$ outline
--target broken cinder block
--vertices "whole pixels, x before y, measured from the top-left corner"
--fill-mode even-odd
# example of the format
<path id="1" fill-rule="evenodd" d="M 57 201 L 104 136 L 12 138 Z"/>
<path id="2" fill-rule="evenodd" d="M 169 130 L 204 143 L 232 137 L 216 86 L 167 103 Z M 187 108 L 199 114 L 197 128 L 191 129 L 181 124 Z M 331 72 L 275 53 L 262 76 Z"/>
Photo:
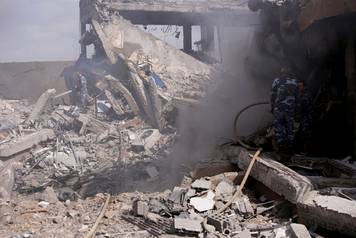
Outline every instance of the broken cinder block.
<path id="1" fill-rule="evenodd" d="M 133 212 L 135 216 L 137 216 L 146 217 L 147 216 L 149 211 L 149 207 L 147 203 L 146 202 L 137 200 L 138 201 L 134 201 L 133 206 Z"/>

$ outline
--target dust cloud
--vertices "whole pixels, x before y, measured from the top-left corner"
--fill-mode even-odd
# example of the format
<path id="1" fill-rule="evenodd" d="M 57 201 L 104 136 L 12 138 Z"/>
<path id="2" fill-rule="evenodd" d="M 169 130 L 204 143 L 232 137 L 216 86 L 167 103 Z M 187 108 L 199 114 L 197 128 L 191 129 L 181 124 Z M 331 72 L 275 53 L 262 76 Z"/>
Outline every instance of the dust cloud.
<path id="1" fill-rule="evenodd" d="M 274 78 L 267 78 L 257 79 L 250 74 L 248 69 L 252 67 L 247 59 L 252 55 L 258 59 L 256 49 L 254 36 L 256 31 L 255 27 L 227 27 L 221 29 L 221 42 L 223 63 L 220 67 L 220 72 L 215 79 L 216 83 L 209 91 L 198 107 L 191 108 L 185 111 L 179 116 L 178 125 L 180 133 L 180 138 L 171 155 L 170 162 L 173 171 L 179 168 L 183 163 L 185 167 L 193 168 L 196 163 L 213 159 L 212 157 L 217 145 L 231 141 L 234 135 L 233 130 L 233 126 L 234 118 L 241 109 L 251 104 L 259 102 L 268 101 L 271 82 Z M 267 122 L 271 121 L 271 117 L 268 106 L 264 106 L 249 110 L 239 121 L 239 129 L 242 135 L 248 135 L 264 126 Z"/>

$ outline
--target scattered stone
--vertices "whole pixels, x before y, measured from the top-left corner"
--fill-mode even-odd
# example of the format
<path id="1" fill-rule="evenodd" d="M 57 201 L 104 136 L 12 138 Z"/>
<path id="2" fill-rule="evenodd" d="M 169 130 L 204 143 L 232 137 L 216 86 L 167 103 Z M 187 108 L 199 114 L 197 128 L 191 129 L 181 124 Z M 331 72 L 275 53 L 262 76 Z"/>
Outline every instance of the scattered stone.
<path id="1" fill-rule="evenodd" d="M 205 179 L 201 179 L 194 181 L 191 185 L 192 188 L 200 189 L 204 190 L 208 190 L 210 189 L 212 184 L 211 181 L 209 181 Z"/>
<path id="2" fill-rule="evenodd" d="M 240 233 L 235 236 L 232 237 L 239 238 L 251 238 L 251 234 L 249 230 L 246 229 L 244 230 Z"/>
<path id="3" fill-rule="evenodd" d="M 219 196 L 223 194 L 226 195 L 232 195 L 234 191 L 234 188 L 229 182 L 225 181 L 221 181 L 217 186 L 215 190 L 216 196 Z"/>
<path id="4" fill-rule="evenodd" d="M 254 214 L 254 210 L 250 202 L 248 197 L 247 196 L 243 196 L 240 198 L 234 203 L 236 205 L 232 208 L 235 208 L 240 214 L 249 216 Z"/>
<path id="5" fill-rule="evenodd" d="M 201 197 L 194 197 L 190 199 L 190 205 L 194 207 L 197 211 L 202 212 L 208 211 L 213 209 L 215 204 L 214 198 L 215 196 L 214 192 L 210 191 L 207 191 L 209 192 L 205 195 Z"/>
<path id="6" fill-rule="evenodd" d="M 37 145 L 42 142 L 55 138 L 55 134 L 53 130 L 51 129 L 43 129 L 34 133 L 26 135 L 21 137 L 15 141 L 11 141 L 11 142 L 0 145 L 0 157 L 4 157 L 6 158 L 24 151 L 30 149 L 34 146 Z"/>
<path id="7" fill-rule="evenodd" d="M 149 211 L 149 207 L 147 203 L 142 201 L 136 200 L 138 201 L 134 201 L 133 206 L 133 212 L 135 216 L 139 216 L 146 217 Z"/>
<path id="8" fill-rule="evenodd" d="M 50 204 L 51 203 L 44 201 L 42 201 L 38 203 L 38 207 L 39 206 L 42 208 L 47 208 Z"/>
<path id="9" fill-rule="evenodd" d="M 186 190 L 182 188 L 178 187 L 175 187 L 172 192 L 169 198 L 169 200 L 173 202 L 173 203 L 180 204 L 183 200 L 183 195 Z"/>
<path id="10" fill-rule="evenodd" d="M 311 238 L 311 236 L 308 230 L 305 226 L 306 225 L 293 223 L 289 225 L 290 229 L 286 232 L 289 233 L 291 238 Z"/>
<path id="11" fill-rule="evenodd" d="M 202 227 L 201 220 L 197 220 L 188 218 L 184 218 L 176 217 L 174 219 L 174 228 L 177 230 L 181 230 L 191 232 L 198 232 L 198 233 L 202 232 Z"/>

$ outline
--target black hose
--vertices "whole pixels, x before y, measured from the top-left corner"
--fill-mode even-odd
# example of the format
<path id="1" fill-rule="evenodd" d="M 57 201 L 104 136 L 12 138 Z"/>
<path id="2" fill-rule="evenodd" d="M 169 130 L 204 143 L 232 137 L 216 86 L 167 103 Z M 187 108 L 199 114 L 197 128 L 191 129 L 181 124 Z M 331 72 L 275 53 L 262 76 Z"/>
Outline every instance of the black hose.
<path id="1" fill-rule="evenodd" d="M 258 102 L 260 103 L 255 103 L 247 106 L 242 109 L 235 117 L 233 126 L 235 142 L 238 144 L 239 144 L 249 150 L 256 150 L 260 148 L 250 146 L 243 142 L 239 135 L 237 127 L 237 123 L 240 117 L 244 112 L 253 107 L 263 105 L 267 105 L 271 103 L 267 102 Z"/>

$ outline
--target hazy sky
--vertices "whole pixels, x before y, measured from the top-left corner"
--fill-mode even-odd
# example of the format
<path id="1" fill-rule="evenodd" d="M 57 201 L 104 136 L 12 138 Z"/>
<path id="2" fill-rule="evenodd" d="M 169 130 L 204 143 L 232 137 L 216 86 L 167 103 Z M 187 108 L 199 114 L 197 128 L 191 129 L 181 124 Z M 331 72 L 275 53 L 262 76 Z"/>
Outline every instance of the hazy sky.
<path id="1" fill-rule="evenodd" d="M 79 0 L 0 0 L 0 62 L 31 61 L 73 60 L 79 56 L 79 46 L 78 42 L 79 34 Z"/>

